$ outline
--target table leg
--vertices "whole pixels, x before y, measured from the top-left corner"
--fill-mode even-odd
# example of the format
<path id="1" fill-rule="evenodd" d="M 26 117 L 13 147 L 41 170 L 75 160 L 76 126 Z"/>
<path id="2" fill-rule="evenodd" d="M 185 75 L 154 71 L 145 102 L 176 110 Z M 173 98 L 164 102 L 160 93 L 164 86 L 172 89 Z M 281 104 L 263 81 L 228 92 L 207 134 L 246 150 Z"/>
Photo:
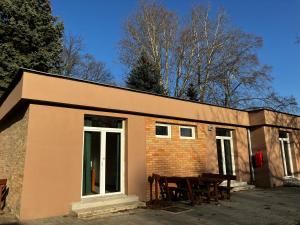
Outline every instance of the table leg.
<path id="1" fill-rule="evenodd" d="M 218 184 L 216 183 L 214 183 L 214 191 L 215 197 L 215 201 L 218 202 Z"/>
<path id="2" fill-rule="evenodd" d="M 186 179 L 188 189 L 188 193 L 191 203 L 191 205 L 194 205 L 195 204 L 194 199 L 194 198 L 191 185 L 188 179 Z"/>
<path id="3" fill-rule="evenodd" d="M 206 184 L 207 190 L 207 200 L 209 204 L 210 202 L 210 184 Z"/>

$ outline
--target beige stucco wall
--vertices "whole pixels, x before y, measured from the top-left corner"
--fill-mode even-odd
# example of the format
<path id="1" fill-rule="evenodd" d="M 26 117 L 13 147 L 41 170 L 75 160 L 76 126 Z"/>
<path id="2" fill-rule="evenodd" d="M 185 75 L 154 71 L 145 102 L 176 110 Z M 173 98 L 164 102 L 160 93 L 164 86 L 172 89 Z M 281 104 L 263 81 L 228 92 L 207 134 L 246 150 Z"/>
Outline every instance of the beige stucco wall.
<path id="1" fill-rule="evenodd" d="M 24 178 L 21 206 L 21 219 L 31 219 L 68 214 L 72 203 L 80 201 L 81 197 L 82 157 L 84 114 L 116 116 L 126 119 L 127 129 L 126 146 L 126 161 L 125 165 L 127 177 L 125 178 L 126 182 L 126 193 L 138 195 L 142 201 L 145 199 L 146 172 L 145 165 L 145 134 L 144 118 L 137 116 L 133 117 L 128 115 L 98 112 L 56 107 L 36 105 L 30 105 L 28 135 L 28 143 L 25 163 Z"/>
<path id="2" fill-rule="evenodd" d="M 297 130 L 286 129 L 274 127 L 266 126 L 256 128 L 251 131 L 253 151 L 254 155 L 259 149 L 263 151 L 264 164 L 263 168 L 255 168 L 255 175 L 256 185 L 262 187 L 274 187 L 283 185 L 284 171 L 283 162 L 279 139 L 279 130 L 282 130 L 288 132 L 290 137 L 290 141 L 291 151 L 293 163 L 294 176 L 300 177 L 299 169 L 300 161 L 300 148 L 299 143 L 300 132 Z"/>
<path id="3" fill-rule="evenodd" d="M 263 152 L 263 157 L 264 163 L 262 168 L 254 168 L 255 184 L 256 186 L 261 187 L 270 187 L 271 185 L 269 177 L 270 177 L 269 170 L 267 151 L 268 146 L 266 141 L 265 134 L 265 128 L 263 127 L 259 127 L 257 128 L 251 129 L 251 133 L 252 151 L 254 156 L 256 152 L 261 151 Z"/>
<path id="4" fill-rule="evenodd" d="M 249 121 L 251 126 L 262 125 L 266 123 L 265 115 L 265 111 L 263 110 L 259 111 L 257 111 L 249 112 Z"/>
<path id="5" fill-rule="evenodd" d="M 267 146 L 266 151 L 267 149 L 267 155 L 269 170 L 269 175 L 270 183 L 271 187 L 274 187 L 279 186 L 283 184 L 283 180 L 284 174 L 283 164 L 280 146 L 279 137 L 279 132 L 278 128 L 265 127 L 264 129 Z"/>
<path id="6" fill-rule="evenodd" d="M 25 156 L 26 146 L 27 133 L 28 115 L 28 111 L 25 109 L 20 109 L 13 117 L 7 118 L 1 123 L 0 130 L 0 179 L 4 178 L 8 179 L 9 194 L 7 197 L 7 206 L 14 214 L 18 216 L 20 211 L 20 202 L 23 183 L 23 176 Z"/>
<path id="7" fill-rule="evenodd" d="M 300 117 L 298 116 L 289 115 L 282 113 L 275 112 L 266 110 L 264 110 L 265 120 L 266 124 L 274 126 L 289 128 L 293 128 L 300 129 Z"/>
<path id="8" fill-rule="evenodd" d="M 0 121 L 2 120 L 4 116 L 6 116 L 13 107 L 20 101 L 22 97 L 23 83 L 23 78 L 21 78 L 19 82 L 7 97 L 5 101 L 0 105 Z"/>
<path id="9" fill-rule="evenodd" d="M 175 99 L 143 93 L 139 93 L 122 89 L 87 83 L 64 79 L 53 76 L 45 76 L 33 74 L 34 73 L 25 72 L 23 76 L 23 86 L 22 97 L 25 99 L 32 99 L 51 102 L 94 107 L 102 108 L 106 110 L 119 110 L 137 113 L 144 113 L 150 115 L 157 115 L 162 116 L 183 118 L 193 120 L 201 120 L 232 124 L 249 125 L 249 120 L 248 113 L 243 111 L 196 103 Z"/>
<path id="10" fill-rule="evenodd" d="M 283 162 L 280 145 L 279 138 L 279 129 L 277 128 L 276 128 L 269 127 L 265 128 L 265 133 L 268 145 L 267 152 L 268 150 L 268 155 L 267 153 L 268 158 L 271 184 L 272 187 L 277 186 L 281 186 L 283 183 L 284 171 Z M 298 141 L 296 139 L 300 137 L 299 135 L 299 131 L 295 131 L 287 129 L 280 129 L 289 132 L 291 149 L 291 153 L 293 161 L 293 167 L 294 175 L 300 177 L 299 174 L 298 163 L 299 165 L 299 145 L 297 145 Z"/>

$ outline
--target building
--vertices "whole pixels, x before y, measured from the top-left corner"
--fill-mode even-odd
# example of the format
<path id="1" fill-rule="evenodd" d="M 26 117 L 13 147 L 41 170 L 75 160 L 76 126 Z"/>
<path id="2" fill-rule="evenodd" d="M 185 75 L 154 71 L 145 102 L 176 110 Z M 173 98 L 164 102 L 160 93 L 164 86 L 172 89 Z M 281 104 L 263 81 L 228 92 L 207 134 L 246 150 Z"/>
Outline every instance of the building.
<path id="1" fill-rule="evenodd" d="M 10 190 L 7 204 L 20 219 L 31 219 L 68 214 L 73 204 L 80 202 L 87 197 L 112 196 L 116 194 L 136 195 L 142 201 L 147 201 L 147 177 L 153 173 L 171 176 L 197 176 L 203 172 L 209 172 L 229 174 L 236 174 L 239 181 L 253 182 L 259 187 L 272 187 L 281 185 L 285 177 L 300 177 L 300 151 L 299 147 L 300 129 L 300 117 L 263 109 L 250 112 L 204 104 L 105 85 L 58 76 L 31 70 L 23 69 L 19 73 L 6 94 L 0 100 L 0 178 L 7 177 Z M 250 158 L 259 150 L 263 153 L 263 167 L 254 168 Z"/>

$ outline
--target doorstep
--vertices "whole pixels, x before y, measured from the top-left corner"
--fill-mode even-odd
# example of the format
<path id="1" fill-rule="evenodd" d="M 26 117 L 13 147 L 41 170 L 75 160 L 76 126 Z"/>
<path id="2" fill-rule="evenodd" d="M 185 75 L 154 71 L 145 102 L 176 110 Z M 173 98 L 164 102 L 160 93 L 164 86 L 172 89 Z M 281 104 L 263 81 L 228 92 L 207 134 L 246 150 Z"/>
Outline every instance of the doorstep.
<path id="1" fill-rule="evenodd" d="M 145 206 L 144 202 L 139 201 L 138 197 L 134 195 L 129 195 L 119 194 L 117 195 L 106 196 L 100 197 L 91 197 L 82 199 L 80 202 L 74 203 L 72 205 L 72 215 L 73 215 L 79 218 L 85 219 L 89 219 L 109 216 L 119 212 L 124 211 L 130 210 Z"/>
<path id="2" fill-rule="evenodd" d="M 246 182 L 241 181 L 231 180 L 230 185 L 232 189 L 232 192 L 235 192 L 247 190 L 251 190 L 255 189 L 255 186 L 254 185 L 250 185 Z M 227 186 L 227 181 L 225 181 L 221 183 L 220 186 Z"/>
<path id="3" fill-rule="evenodd" d="M 283 185 L 285 186 L 300 187 L 300 178 L 298 177 L 284 177 L 283 180 Z"/>

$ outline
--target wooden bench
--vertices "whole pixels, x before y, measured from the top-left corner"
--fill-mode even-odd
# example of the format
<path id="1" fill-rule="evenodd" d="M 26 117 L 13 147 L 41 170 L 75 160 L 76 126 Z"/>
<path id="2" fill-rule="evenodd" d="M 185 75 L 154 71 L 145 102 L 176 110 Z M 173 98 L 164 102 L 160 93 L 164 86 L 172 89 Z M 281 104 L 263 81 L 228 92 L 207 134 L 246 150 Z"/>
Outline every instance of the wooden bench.
<path id="1" fill-rule="evenodd" d="M 227 181 L 227 185 L 225 186 L 218 186 L 218 190 L 221 196 L 221 200 L 222 199 L 226 198 L 223 196 L 226 195 L 227 199 L 230 199 L 231 184 L 231 180 L 236 180 L 236 176 L 234 175 L 224 175 L 220 174 L 206 173 L 202 173 L 201 177 L 206 178 L 214 178 L 222 180 L 226 180 Z"/>
<path id="2" fill-rule="evenodd" d="M 9 188 L 7 186 L 7 179 L 0 179 L 0 210 L 3 210 L 6 204 L 6 198 L 9 192 Z"/>
<path id="3" fill-rule="evenodd" d="M 161 176 L 157 174 L 151 174 L 153 175 L 148 177 L 148 181 L 150 185 L 150 202 L 153 203 L 159 201 L 157 200 L 171 201 L 182 200 L 186 200 L 190 198 L 190 194 L 188 191 L 188 183 L 186 179 L 187 178 L 179 177 L 173 177 Z M 154 185 L 154 197 L 153 194 L 153 183 Z"/>
<path id="4" fill-rule="evenodd" d="M 148 177 L 148 181 L 150 185 L 150 201 L 151 203 L 156 202 L 160 199 L 164 200 L 166 200 L 168 199 L 168 195 L 165 185 L 166 187 L 165 177 L 159 176 L 161 175 L 155 174 L 153 172 L 152 176 L 150 176 Z M 153 196 L 153 183 L 154 185 L 154 199 Z M 160 198 L 159 197 L 160 194 Z"/>

